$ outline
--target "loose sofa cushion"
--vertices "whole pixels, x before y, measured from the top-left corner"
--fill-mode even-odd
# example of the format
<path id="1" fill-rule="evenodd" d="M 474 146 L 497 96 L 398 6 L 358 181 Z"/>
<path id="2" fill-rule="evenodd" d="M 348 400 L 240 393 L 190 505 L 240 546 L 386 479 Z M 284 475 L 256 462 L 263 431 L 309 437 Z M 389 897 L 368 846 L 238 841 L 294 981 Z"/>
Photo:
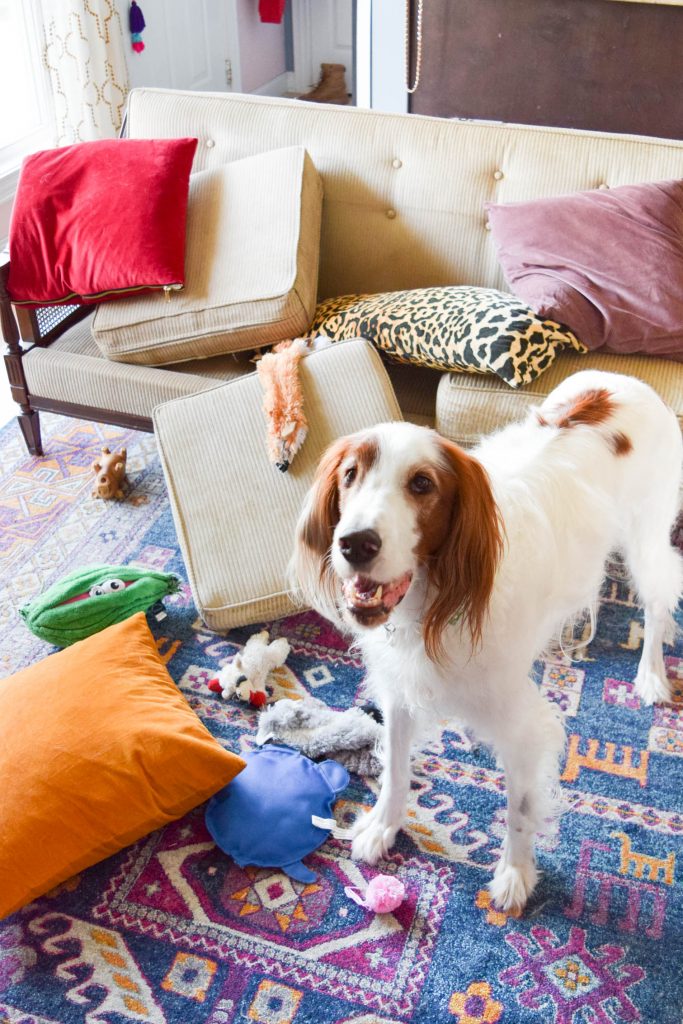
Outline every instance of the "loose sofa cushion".
<path id="1" fill-rule="evenodd" d="M 24 160 L 10 225 L 10 265 L 8 290 L 13 302 L 20 305 L 98 302 L 119 295 L 167 287 L 183 287 L 184 275 L 186 213 L 190 172 L 198 140 L 192 138 L 171 139 L 99 140 L 36 153 Z"/>
<path id="2" fill-rule="evenodd" d="M 154 412 L 154 426 L 177 532 L 195 603 L 203 620 L 212 630 L 221 631 L 283 616 L 296 610 L 290 591 L 287 568 L 292 556 L 296 523 L 323 450 L 339 437 L 381 422 L 401 419 L 399 407 L 379 354 L 364 339 L 336 344 L 302 358 L 299 368 L 305 411 L 309 428 L 307 438 L 288 472 L 283 474 L 271 464 L 266 447 L 266 423 L 261 386 L 255 373 L 205 393 L 165 403 Z"/>
<path id="3" fill-rule="evenodd" d="M 512 387 L 518 387 L 535 379 L 551 365 L 558 350 L 564 346 L 585 351 L 574 335 L 556 322 L 540 319 L 514 296 L 494 289 L 460 286 L 452 286 L 366 295 L 351 295 L 325 301 L 318 306 L 307 337 L 323 335 L 334 340 L 363 336 L 393 359 L 441 370 L 495 374 Z"/>
<path id="4" fill-rule="evenodd" d="M 93 323 L 93 335 L 104 356 L 125 362 L 158 365 L 218 355 L 268 345 L 303 332 L 309 324 L 316 302 L 322 197 L 322 187 L 318 173 L 304 147 L 291 147 L 258 155 L 195 174 L 191 179 L 187 230 L 186 287 L 168 296 L 152 294 L 99 307 Z"/>
<path id="5" fill-rule="evenodd" d="M 683 431 L 683 375 L 678 364 L 670 360 L 642 355 L 618 355 L 601 351 L 590 353 L 588 357 L 567 349 L 560 353 L 546 374 L 531 384 L 512 392 L 499 378 L 468 375 L 444 374 L 439 379 L 436 406 L 436 430 L 465 447 L 472 447 L 485 435 L 499 430 L 513 422 L 522 420 L 536 406 L 540 406 L 549 393 L 571 374 L 586 369 L 587 364 L 591 369 L 634 376 L 649 384 L 674 411 Z"/>
<path id="6" fill-rule="evenodd" d="M 120 412 L 137 417 L 151 418 L 154 406 L 182 395 L 198 393 L 254 371 L 249 352 L 224 355 L 202 360 L 192 360 L 166 367 L 145 367 L 110 361 L 99 350 L 91 334 L 91 316 L 80 321 L 46 347 L 35 346 L 24 355 L 23 364 L 29 391 L 33 395 L 81 405 L 85 402 L 96 409 Z"/>
<path id="7" fill-rule="evenodd" d="M 504 274 L 512 290 L 539 315 L 564 322 L 590 348 L 603 347 L 613 353 L 641 353 L 683 359 L 683 180 L 621 186 L 511 204 L 486 204 L 493 237 Z"/>
<path id="8" fill-rule="evenodd" d="M 226 785 L 244 766 L 242 759 L 222 748 L 201 723 L 175 685 L 161 659 L 143 613 L 139 613 L 0 681 L 0 919 L 77 873 L 190 810 Z"/>

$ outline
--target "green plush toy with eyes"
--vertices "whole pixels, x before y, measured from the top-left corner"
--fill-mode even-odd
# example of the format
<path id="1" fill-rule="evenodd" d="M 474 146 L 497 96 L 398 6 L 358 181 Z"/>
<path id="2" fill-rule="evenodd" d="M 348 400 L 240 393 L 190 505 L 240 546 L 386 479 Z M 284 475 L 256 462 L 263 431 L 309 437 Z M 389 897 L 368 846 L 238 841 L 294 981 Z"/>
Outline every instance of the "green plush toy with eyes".
<path id="1" fill-rule="evenodd" d="M 100 565 L 76 570 L 50 588 L 40 597 L 20 609 L 20 613 L 28 628 L 38 637 L 59 647 L 66 647 L 140 611 L 145 611 L 179 589 L 179 580 L 175 575 L 133 566 Z"/>

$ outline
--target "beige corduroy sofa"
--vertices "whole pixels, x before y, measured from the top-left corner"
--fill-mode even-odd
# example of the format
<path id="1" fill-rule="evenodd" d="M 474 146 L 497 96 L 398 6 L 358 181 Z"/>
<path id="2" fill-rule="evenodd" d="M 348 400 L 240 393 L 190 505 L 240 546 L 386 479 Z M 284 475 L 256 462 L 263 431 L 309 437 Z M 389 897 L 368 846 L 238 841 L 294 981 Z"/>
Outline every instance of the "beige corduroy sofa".
<path id="1" fill-rule="evenodd" d="M 137 89 L 130 94 L 127 131 L 131 137 L 199 137 L 194 169 L 198 171 L 276 148 L 304 145 L 322 178 L 324 191 L 318 297 L 453 283 L 505 288 L 484 213 L 484 201 L 506 202 L 599 187 L 683 177 L 683 143 L 639 137 L 392 114 L 254 96 Z M 159 367 L 130 365 L 105 359 L 91 338 L 90 317 L 60 331 L 34 317 L 21 317 L 22 344 L 4 290 L 7 268 L 0 268 L 0 311 L 7 348 L 6 361 L 13 393 L 21 408 L 20 421 L 29 449 L 40 452 L 39 411 L 48 410 L 151 430 L 153 408 L 167 400 L 204 391 L 254 370 L 248 352 Z M 518 416 L 570 371 L 590 365 L 636 374 L 650 381 L 683 417 L 683 366 L 659 359 L 563 354 L 538 382 L 515 392 L 492 376 L 451 375 L 396 364 L 388 368 L 404 417 L 434 425 L 452 439 L 468 444 L 478 435 Z"/>

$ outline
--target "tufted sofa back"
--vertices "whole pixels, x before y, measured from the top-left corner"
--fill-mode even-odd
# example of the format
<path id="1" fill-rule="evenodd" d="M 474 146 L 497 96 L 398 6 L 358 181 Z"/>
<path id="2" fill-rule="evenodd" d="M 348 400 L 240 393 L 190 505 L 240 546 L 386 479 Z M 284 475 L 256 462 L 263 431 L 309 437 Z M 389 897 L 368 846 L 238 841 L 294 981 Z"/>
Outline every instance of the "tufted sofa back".
<path id="1" fill-rule="evenodd" d="M 294 145 L 305 145 L 322 177 L 324 188 L 319 297 L 452 283 L 505 287 L 486 222 L 485 201 L 509 202 L 585 189 L 683 177 L 683 143 L 640 137 L 396 114 L 237 94 L 214 94 L 137 88 L 130 95 L 128 127 L 130 137 L 199 137 L 194 169 L 201 170 L 269 150 Z"/>

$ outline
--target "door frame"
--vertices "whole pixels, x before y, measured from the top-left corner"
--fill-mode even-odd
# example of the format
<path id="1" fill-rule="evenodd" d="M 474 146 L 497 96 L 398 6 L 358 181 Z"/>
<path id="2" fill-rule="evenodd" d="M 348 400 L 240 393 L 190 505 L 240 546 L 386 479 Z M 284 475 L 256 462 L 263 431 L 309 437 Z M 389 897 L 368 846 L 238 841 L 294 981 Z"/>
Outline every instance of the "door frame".
<path id="1" fill-rule="evenodd" d="M 356 91 L 357 105 L 385 111 L 404 113 L 409 109 L 405 78 L 405 5 L 397 0 L 357 0 L 356 31 L 355 49 L 356 53 Z"/>
<path id="2" fill-rule="evenodd" d="M 320 71 L 318 67 L 313 66 L 312 18 L 316 0 L 292 0 L 292 34 L 294 69 L 290 74 L 290 90 L 299 93 L 306 92 L 318 83 Z M 357 80 L 357 49 L 359 37 L 356 25 L 353 41 L 354 80 Z M 357 12 L 365 0 L 355 0 L 355 8 Z M 354 96 L 357 96 L 357 84 L 354 90 Z M 354 18 L 359 16 L 356 12 Z"/>
<path id="3" fill-rule="evenodd" d="M 226 84 L 228 91 L 237 92 L 242 92 L 241 56 L 240 55 L 239 26 L 236 0 L 227 0 L 225 7 L 225 20 L 228 43 L 228 48 L 231 71 L 231 84 Z"/>
<path id="4" fill-rule="evenodd" d="M 291 84 L 292 91 L 302 93 L 312 88 L 317 83 L 313 80 L 312 55 L 312 11 L 315 0 L 292 0 L 292 32 L 294 67 Z"/>

